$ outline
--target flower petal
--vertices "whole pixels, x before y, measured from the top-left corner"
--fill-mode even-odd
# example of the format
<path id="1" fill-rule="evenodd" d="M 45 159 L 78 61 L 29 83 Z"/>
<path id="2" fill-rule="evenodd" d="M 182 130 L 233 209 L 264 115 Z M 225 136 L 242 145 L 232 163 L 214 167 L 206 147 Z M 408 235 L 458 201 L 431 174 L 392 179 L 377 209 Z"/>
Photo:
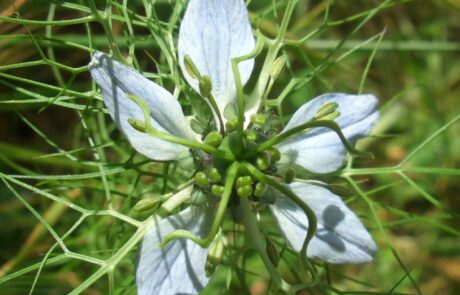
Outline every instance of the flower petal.
<path id="1" fill-rule="evenodd" d="M 90 64 L 90 72 L 92 77 L 101 89 L 105 104 L 111 116 L 119 127 L 125 134 L 133 147 L 139 152 L 150 158 L 157 160 L 170 160 L 175 159 L 178 155 L 187 150 L 187 148 L 182 146 L 154 138 L 133 128 L 128 122 L 130 118 L 144 121 L 143 113 L 140 107 L 135 103 L 127 98 L 127 93 L 141 97 L 149 105 L 152 125 L 159 130 L 164 132 L 168 132 L 181 137 L 193 139 L 193 134 L 183 113 L 179 104 L 168 91 L 149 80 L 133 69 L 113 60 L 106 55 L 100 52 L 96 52 Z"/>
<path id="2" fill-rule="evenodd" d="M 205 266 L 207 255 L 207 250 L 187 239 L 182 239 L 174 240 L 168 244 L 162 249 L 159 248 L 159 244 L 166 235 L 176 229 L 187 229 L 194 233 L 203 237 L 207 231 L 211 222 L 206 219 L 211 216 L 200 207 L 191 207 L 175 215 L 167 217 L 163 219 L 155 218 L 154 225 L 146 234 L 143 242 L 139 262 L 136 273 L 136 281 L 139 295 L 146 295 L 157 294 L 161 295 L 178 294 L 197 294 L 207 283 L 209 279 L 205 274 Z"/>
<path id="3" fill-rule="evenodd" d="M 190 0 L 180 28 L 178 46 L 179 64 L 188 83 L 199 93 L 198 81 L 189 75 L 184 64 L 184 57 L 188 54 L 202 76 L 206 75 L 210 77 L 212 84 L 212 93 L 222 114 L 228 104 L 234 101 L 236 96 L 236 88 L 231 63 L 231 58 L 242 56 L 251 52 L 254 47 L 255 43 L 246 8 L 243 0 Z M 248 81 L 255 61 L 251 59 L 239 63 L 239 70 L 243 85 Z"/>
<path id="4" fill-rule="evenodd" d="M 305 123 L 312 119 L 320 107 L 330 102 L 334 102 L 339 105 L 337 110 L 341 115 L 335 120 L 341 128 L 348 141 L 353 142 L 362 137 L 368 135 L 378 119 L 379 113 L 377 109 L 378 105 L 378 101 L 376 97 L 372 95 L 350 95 L 339 93 L 332 93 L 322 95 L 306 103 L 301 108 L 297 110 L 283 131 L 283 132 Z M 279 150 L 287 157 L 290 163 L 295 163 L 310 171 L 317 173 L 327 173 L 335 171 L 342 166 L 345 159 L 346 150 L 336 133 L 325 128 L 315 128 L 313 130 L 295 135 L 278 146 Z"/>
<path id="5" fill-rule="evenodd" d="M 289 186 L 315 213 L 317 217 L 318 227 L 317 231 L 307 248 L 307 256 L 311 258 L 318 259 L 331 263 L 341 264 L 342 263 L 366 263 L 372 260 L 377 248 L 372 238 L 354 213 L 344 204 L 340 198 L 324 188 L 318 186 L 295 182 Z M 275 204 L 270 206 L 272 212 L 278 223 L 280 229 L 286 238 L 288 242 L 296 251 L 300 251 L 307 233 L 308 227 L 308 220 L 303 210 L 292 201 L 283 195 L 279 195 L 276 200 Z"/>

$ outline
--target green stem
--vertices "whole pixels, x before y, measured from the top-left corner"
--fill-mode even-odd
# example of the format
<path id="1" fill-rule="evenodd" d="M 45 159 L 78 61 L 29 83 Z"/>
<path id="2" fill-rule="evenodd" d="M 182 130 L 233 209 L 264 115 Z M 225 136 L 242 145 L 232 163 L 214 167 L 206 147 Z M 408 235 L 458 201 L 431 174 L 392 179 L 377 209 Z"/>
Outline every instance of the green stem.
<path id="1" fill-rule="evenodd" d="M 246 159 L 251 157 L 264 151 L 282 142 L 288 138 L 304 131 L 307 129 L 318 127 L 322 127 L 330 129 L 337 134 L 347 150 L 351 153 L 355 155 L 366 157 L 374 157 L 371 153 L 360 151 L 355 148 L 349 143 L 338 124 L 332 121 L 326 120 L 320 120 L 316 121 L 310 121 L 295 127 L 284 132 L 259 145 L 255 150 L 247 154 Z"/>
<path id="2" fill-rule="evenodd" d="M 203 239 L 198 237 L 189 231 L 181 229 L 174 231 L 167 235 L 163 241 L 161 242 L 160 247 L 164 247 L 171 241 L 175 239 L 182 238 L 190 239 L 204 248 L 206 248 L 210 245 L 218 231 L 221 225 L 227 209 L 228 203 L 230 199 L 233 189 L 234 184 L 240 168 L 240 163 L 234 162 L 228 169 L 223 193 L 222 198 L 217 209 L 216 215 L 213 223 L 210 230 L 209 234 Z"/>
<path id="3" fill-rule="evenodd" d="M 193 148 L 196 148 L 208 153 L 213 154 L 220 153 L 222 152 L 210 145 L 187 139 L 175 136 L 174 135 L 162 132 L 159 131 L 152 126 L 150 119 L 151 117 L 149 108 L 146 103 L 143 99 L 134 95 L 127 95 L 127 97 L 136 103 L 142 110 L 144 115 L 145 127 L 145 132 L 150 135 L 159 139 L 169 142 L 174 143 Z"/>
<path id="4" fill-rule="evenodd" d="M 219 126 L 220 126 L 220 132 L 223 136 L 225 132 L 225 126 L 223 122 L 222 113 L 221 113 L 214 97 L 211 92 L 207 98 L 209 102 L 211 107 L 214 111 L 217 117 Z"/>
<path id="5" fill-rule="evenodd" d="M 259 171 L 259 170 L 250 164 L 246 162 L 243 167 L 255 178 L 259 180 L 260 182 L 268 184 L 283 194 L 290 199 L 304 211 L 307 217 L 308 221 L 308 227 L 307 234 L 303 243 L 300 253 L 299 253 L 301 264 L 304 270 L 308 269 L 313 279 L 313 282 L 316 282 L 317 278 L 315 271 L 309 262 L 306 255 L 308 245 L 315 234 L 317 229 L 317 219 L 315 214 L 313 210 L 307 205 L 288 187 L 280 183 L 276 180 Z"/>

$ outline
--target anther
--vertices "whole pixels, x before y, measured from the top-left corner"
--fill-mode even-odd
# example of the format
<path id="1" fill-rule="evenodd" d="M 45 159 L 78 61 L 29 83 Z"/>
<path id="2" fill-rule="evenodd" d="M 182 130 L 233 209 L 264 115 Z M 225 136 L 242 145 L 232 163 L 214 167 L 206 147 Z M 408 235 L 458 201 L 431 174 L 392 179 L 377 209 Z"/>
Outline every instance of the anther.
<path id="1" fill-rule="evenodd" d="M 209 97 L 211 94 L 212 87 L 212 83 L 209 77 L 210 76 L 203 76 L 199 81 L 199 86 L 200 94 L 204 97 Z"/>
<path id="2" fill-rule="evenodd" d="M 245 186 L 251 186 L 253 182 L 253 180 L 251 176 L 240 176 L 242 177 L 238 177 L 236 181 L 236 186 L 237 188 Z"/>
<path id="3" fill-rule="evenodd" d="M 224 193 L 224 188 L 223 186 L 214 184 L 213 186 L 212 184 L 211 191 L 213 195 L 218 197 L 222 197 L 223 191 Z"/>
<path id="4" fill-rule="evenodd" d="M 204 172 L 197 172 L 195 175 L 195 182 L 198 186 L 202 187 L 206 187 L 210 184 L 209 183 L 207 176 Z"/>
<path id="5" fill-rule="evenodd" d="M 259 197 L 263 196 L 265 193 L 267 189 L 267 185 L 265 183 L 259 182 L 255 185 L 254 196 Z"/>
<path id="6" fill-rule="evenodd" d="M 220 182 L 222 180 L 222 176 L 221 175 L 217 169 L 213 167 L 213 168 L 210 169 L 208 175 L 209 173 L 209 178 L 212 182 L 217 183 L 215 182 Z"/>
<path id="7" fill-rule="evenodd" d="M 284 179 L 287 184 L 288 184 L 292 183 L 295 177 L 295 173 L 294 170 L 290 169 L 288 171 L 287 169 Z"/>
<path id="8" fill-rule="evenodd" d="M 251 122 L 260 126 L 266 125 L 265 124 L 267 120 L 267 117 L 265 115 L 261 114 L 253 114 L 250 118 L 250 120 Z"/>
<path id="9" fill-rule="evenodd" d="M 215 131 L 211 131 L 206 137 L 204 141 L 204 143 L 215 147 L 219 146 L 222 141 L 222 136 L 219 132 Z"/>
<path id="10" fill-rule="evenodd" d="M 237 117 L 233 117 L 229 119 L 226 123 L 226 127 L 227 131 L 231 131 L 236 129 L 238 125 L 238 119 Z"/>
<path id="11" fill-rule="evenodd" d="M 143 121 L 131 118 L 129 118 L 128 121 L 129 124 L 135 129 L 141 132 L 146 132 L 146 126 L 144 122 Z"/>
<path id="12" fill-rule="evenodd" d="M 185 54 L 183 62 L 184 61 L 185 68 L 188 74 L 193 78 L 199 80 L 201 79 L 201 75 L 198 70 L 194 63 L 189 55 L 186 55 Z"/>
<path id="13" fill-rule="evenodd" d="M 209 249 L 206 261 L 205 268 L 205 273 L 207 277 L 210 277 L 214 272 L 216 268 L 220 263 L 223 255 L 224 249 L 224 243 L 221 237 L 217 237 L 216 239 Z"/>
<path id="14" fill-rule="evenodd" d="M 275 59 L 275 60 L 272 65 L 270 72 L 270 76 L 274 79 L 276 79 L 281 72 L 285 65 L 287 60 L 287 56 L 283 55 Z"/>
<path id="15" fill-rule="evenodd" d="M 335 112 L 336 112 L 337 109 L 339 105 L 337 103 L 333 102 L 329 102 L 320 107 L 314 116 L 314 119 L 325 119 L 325 117 Z"/>
<path id="16" fill-rule="evenodd" d="M 256 131 L 252 130 L 247 130 L 246 133 L 246 137 L 248 141 L 252 142 L 256 142 L 258 137 L 258 135 Z"/>
<path id="17" fill-rule="evenodd" d="M 237 194 L 238 196 L 243 198 L 247 198 L 251 196 L 253 192 L 253 189 L 251 185 L 243 185 L 245 186 L 238 187 L 237 190 Z"/>
<path id="18" fill-rule="evenodd" d="M 267 238 L 266 241 L 266 249 L 268 256 L 270 260 L 276 268 L 278 266 L 280 258 L 279 252 L 276 246 Z"/>

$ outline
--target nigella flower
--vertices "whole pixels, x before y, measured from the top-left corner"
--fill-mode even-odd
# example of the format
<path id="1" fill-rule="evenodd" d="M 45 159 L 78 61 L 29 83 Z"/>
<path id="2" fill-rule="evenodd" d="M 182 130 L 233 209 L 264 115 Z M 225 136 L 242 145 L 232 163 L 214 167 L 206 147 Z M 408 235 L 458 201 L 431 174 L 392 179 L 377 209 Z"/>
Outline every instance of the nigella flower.
<path id="1" fill-rule="evenodd" d="M 369 134 L 378 117 L 377 99 L 371 95 L 324 94 L 308 102 L 298 109 L 280 134 L 270 135 L 259 131 L 267 126 L 266 117 L 255 114 L 262 104 L 260 100 L 253 101 L 245 100 L 240 88 L 249 80 L 255 60 L 250 56 L 256 45 L 243 0 L 190 0 L 180 28 L 178 46 L 178 58 L 183 75 L 191 87 L 205 98 L 213 112 L 216 130 L 207 134 L 204 141 L 192 130 L 178 102 L 172 94 L 131 68 L 115 61 L 103 53 L 96 52 L 90 64 L 91 75 L 100 88 L 106 106 L 112 118 L 135 150 L 149 158 L 159 161 L 174 161 L 190 152 L 199 157 L 193 184 L 186 186 L 163 204 L 163 219 L 156 213 L 144 238 L 136 274 L 138 294 L 173 294 L 196 293 L 208 283 L 210 274 L 205 272 L 210 246 L 214 249 L 221 245 L 219 235 L 223 218 L 229 215 L 226 209 L 233 205 L 241 210 L 248 235 L 256 247 L 272 276 L 276 270 L 262 247 L 264 236 L 259 233 L 254 203 L 266 203 L 270 209 L 289 245 L 301 255 L 331 263 L 362 263 L 371 261 L 376 250 L 375 243 L 355 214 L 334 194 L 323 183 L 311 181 L 287 181 L 288 176 L 279 173 L 291 174 L 296 169 L 304 169 L 316 174 L 333 172 L 342 166 L 351 142 Z M 233 58 L 248 56 L 238 62 L 236 69 L 239 75 L 235 76 Z M 229 118 L 224 115 L 230 107 L 235 117 Z M 200 195 L 200 201 L 195 200 L 194 195 Z M 258 82 L 266 83 L 266 76 Z"/>

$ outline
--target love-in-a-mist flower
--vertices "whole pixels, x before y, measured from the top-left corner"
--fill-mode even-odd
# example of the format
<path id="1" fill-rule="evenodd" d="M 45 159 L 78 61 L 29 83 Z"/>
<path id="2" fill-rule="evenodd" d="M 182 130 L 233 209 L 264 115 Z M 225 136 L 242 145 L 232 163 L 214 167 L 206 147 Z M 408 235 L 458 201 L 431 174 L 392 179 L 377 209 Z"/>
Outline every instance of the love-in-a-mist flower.
<path id="1" fill-rule="evenodd" d="M 267 238 L 256 216 L 259 210 L 269 208 L 289 246 L 300 253 L 300 257 L 307 257 L 333 263 L 364 263 L 372 260 L 376 247 L 371 237 L 354 213 L 324 183 L 293 177 L 296 170 L 307 170 L 314 174 L 334 172 L 343 165 L 347 150 L 354 150 L 349 143 L 369 134 L 378 117 L 377 99 L 371 95 L 325 94 L 311 100 L 298 109 L 280 134 L 274 134 L 270 118 L 256 112 L 263 108 L 261 89 L 266 89 L 270 74 L 264 66 L 252 96 L 246 96 L 241 89 L 252 75 L 256 45 L 243 0 L 190 0 L 180 27 L 178 46 L 178 60 L 185 79 L 193 89 L 207 101 L 214 115 L 215 130 L 206 134 L 196 134 L 192 129 L 178 102 L 172 94 L 134 70 L 97 51 L 90 64 L 91 75 L 100 88 L 108 112 L 135 150 L 149 158 L 158 161 L 174 161 L 188 154 L 195 159 L 196 170 L 192 180 L 161 205 L 161 214 L 155 213 L 143 242 L 136 274 L 138 294 L 195 294 L 206 285 L 224 250 L 225 237 L 221 230 L 223 218 L 230 218 L 245 225 L 246 237 L 257 250 L 276 284 L 286 287 L 276 270 L 276 248 Z M 267 57 L 275 57 L 280 47 L 268 51 Z M 228 208 L 240 214 L 229 214 Z"/>

